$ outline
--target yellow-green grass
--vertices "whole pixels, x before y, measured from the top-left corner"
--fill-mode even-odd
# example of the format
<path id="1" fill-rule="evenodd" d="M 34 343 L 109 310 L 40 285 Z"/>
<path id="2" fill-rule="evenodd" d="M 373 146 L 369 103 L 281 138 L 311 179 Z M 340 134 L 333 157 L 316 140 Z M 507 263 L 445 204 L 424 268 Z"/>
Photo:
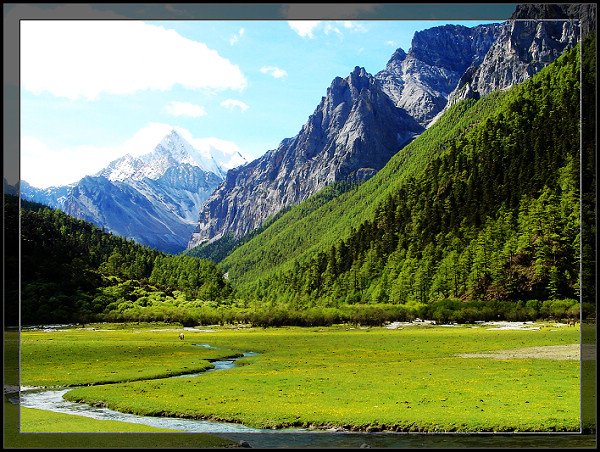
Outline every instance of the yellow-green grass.
<path id="1" fill-rule="evenodd" d="M 230 440 L 206 434 L 174 434 L 172 430 L 160 429 L 138 424 L 132 424 L 123 422 L 95 420 L 79 416 L 25 408 L 20 409 L 21 421 L 20 432 L 18 423 L 19 415 L 19 407 L 4 400 L 4 417 L 3 444 L 5 448 L 39 448 L 46 449 L 59 448 L 63 449 L 70 448 L 78 449 L 83 448 L 212 448 L 231 447 L 235 443 Z M 102 433 L 101 438 L 94 434 L 95 432 Z"/>
<path id="2" fill-rule="evenodd" d="M 228 350 L 216 350 L 197 346 L 187 337 L 180 341 L 178 334 L 184 330 L 154 330 L 146 328 L 109 329 L 110 325 L 101 325 L 95 330 L 72 328 L 61 330 L 43 330 L 23 331 L 20 338 L 21 348 L 21 385 L 46 387 L 84 385 L 151 379 L 201 371 L 214 367 L 209 361 L 230 357 L 241 356 L 239 352 Z"/>
<path id="3" fill-rule="evenodd" d="M 65 395 L 66 399 L 101 403 L 120 411 L 154 415 L 183 416 L 240 422 L 253 427 L 342 427 L 349 430 L 438 431 L 580 431 L 580 364 L 578 360 L 464 358 L 461 354 L 530 347 L 578 344 L 580 337 L 578 328 L 540 326 L 540 330 L 493 330 L 488 327 L 473 328 L 411 327 L 399 330 L 389 330 L 384 328 L 354 329 L 339 327 L 316 329 L 299 328 L 222 330 L 210 333 L 186 332 L 186 341 L 207 342 L 214 346 L 243 351 L 252 350 L 261 355 L 241 359 L 237 368 L 195 377 L 132 382 L 75 389 Z M 90 335 L 107 334 L 86 332 Z"/>

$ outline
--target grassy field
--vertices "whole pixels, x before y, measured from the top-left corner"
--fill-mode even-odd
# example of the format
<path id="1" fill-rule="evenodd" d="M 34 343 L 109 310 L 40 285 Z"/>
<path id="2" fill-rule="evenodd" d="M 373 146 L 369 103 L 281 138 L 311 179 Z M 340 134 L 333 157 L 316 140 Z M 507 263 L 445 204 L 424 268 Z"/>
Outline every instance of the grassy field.
<path id="1" fill-rule="evenodd" d="M 133 432 L 147 432 L 151 433 L 164 432 L 178 432 L 174 430 L 157 428 L 141 424 L 132 423 L 107 420 L 99 420 L 83 416 L 79 416 L 29 408 L 21 408 L 20 413 L 20 428 L 22 432 L 34 432 L 41 433 L 62 432 L 66 431 L 91 433 L 110 432 L 128 433 Z"/>
<path id="2" fill-rule="evenodd" d="M 54 384 L 81 382 L 96 383 L 109 379 L 133 380 L 136 374 L 149 378 L 144 368 L 154 368 L 152 375 L 183 370 L 182 361 L 189 370 L 202 360 L 211 359 L 224 351 L 192 346 L 202 342 L 228 350 L 224 355 L 245 351 L 259 352 L 257 356 L 239 359 L 237 368 L 194 377 L 148 380 L 77 388 L 66 394 L 67 399 L 102 403 L 113 409 L 141 414 L 195 417 L 239 422 L 256 427 L 275 427 L 338 428 L 367 431 L 580 431 L 580 362 L 576 359 L 553 359 L 533 357 L 463 357 L 465 353 L 486 353 L 534 347 L 563 346 L 579 343 L 580 329 L 546 324 L 534 330 L 498 330 L 488 326 L 473 327 L 410 326 L 393 330 L 384 328 L 352 329 L 343 326 L 326 328 L 216 329 L 211 332 L 185 331 L 185 341 L 178 341 L 176 332 L 125 329 L 108 331 L 74 330 L 59 332 L 27 332 L 22 334 L 22 385 L 50 385 L 48 374 L 56 374 Z"/>
<path id="3" fill-rule="evenodd" d="M 111 330 L 74 328 L 62 330 L 42 330 L 24 331 L 21 335 L 21 384 L 27 386 L 42 386 L 46 387 L 97 384 L 159 378 L 188 373 L 199 372 L 213 367 L 209 360 L 241 356 L 240 352 L 229 350 L 216 350 L 203 347 L 192 346 L 189 340 L 180 340 L 178 336 L 182 330 L 166 329 L 162 326 L 147 325 L 143 326 L 132 325 Z"/>

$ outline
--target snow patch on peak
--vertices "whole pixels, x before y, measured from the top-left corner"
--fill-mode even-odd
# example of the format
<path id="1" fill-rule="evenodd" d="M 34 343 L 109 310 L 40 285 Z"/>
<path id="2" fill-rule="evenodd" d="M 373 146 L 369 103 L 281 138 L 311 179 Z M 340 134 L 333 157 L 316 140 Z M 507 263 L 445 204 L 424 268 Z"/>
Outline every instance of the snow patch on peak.
<path id="1" fill-rule="evenodd" d="M 214 139 L 200 140 L 201 150 L 193 146 L 174 129 L 156 145 L 153 150 L 138 157 L 133 157 L 130 153 L 115 160 L 97 174 L 105 177 L 112 181 L 140 180 L 147 178 L 155 180 L 159 178 L 170 168 L 187 164 L 216 175 L 220 178 L 224 178 L 228 170 L 248 162 L 240 153 L 232 149 L 221 150 L 222 146 L 217 143 L 218 148 L 213 145 Z"/>

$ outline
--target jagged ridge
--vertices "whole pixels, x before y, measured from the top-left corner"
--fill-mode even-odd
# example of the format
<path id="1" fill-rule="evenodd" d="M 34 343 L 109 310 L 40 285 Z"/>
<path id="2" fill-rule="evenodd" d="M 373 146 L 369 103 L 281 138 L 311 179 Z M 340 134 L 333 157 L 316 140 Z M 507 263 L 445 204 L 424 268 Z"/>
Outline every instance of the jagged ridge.
<path id="1" fill-rule="evenodd" d="M 188 249 L 205 242 L 215 240 L 231 232 L 236 239 L 257 227 L 270 216 L 287 206 L 299 203 L 329 184 L 344 179 L 365 180 L 381 169 L 394 154 L 424 129 L 402 109 L 397 107 L 383 91 L 376 79 L 362 68 L 357 67 L 346 79 L 339 77 L 335 78 L 313 114 L 295 137 L 283 140 L 277 149 L 268 152 L 260 158 L 243 167 L 229 172 L 225 180 L 203 206 L 197 226 L 189 242 Z"/>

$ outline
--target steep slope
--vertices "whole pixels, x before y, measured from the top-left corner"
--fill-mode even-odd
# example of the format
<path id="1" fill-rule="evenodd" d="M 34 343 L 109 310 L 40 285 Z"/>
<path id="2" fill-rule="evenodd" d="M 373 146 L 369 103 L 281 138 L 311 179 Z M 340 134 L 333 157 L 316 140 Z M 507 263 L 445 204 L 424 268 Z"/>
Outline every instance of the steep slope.
<path id="1" fill-rule="evenodd" d="M 471 108 L 474 100 L 463 101 L 454 106 L 439 120 L 439 124 L 427 130 L 393 157 L 383 169 L 370 179 L 359 186 L 342 183 L 329 186 L 300 204 L 293 207 L 262 232 L 235 250 L 219 263 L 229 272 L 230 279 L 241 287 L 261 279 L 267 279 L 277 272 L 292 269 L 296 262 L 303 263 L 341 239 L 345 239 L 351 232 L 374 215 L 377 207 L 393 191 L 412 177 L 416 177 L 425 170 L 428 163 L 443 151 L 447 142 L 480 121 L 495 108 L 499 96 L 493 94 L 482 99 L 477 108 Z"/>
<path id="2" fill-rule="evenodd" d="M 297 204 L 331 183 L 345 179 L 366 180 L 394 154 L 388 150 L 395 146 L 397 151 L 432 122 L 456 100 L 475 96 L 461 96 L 463 92 L 473 93 L 472 86 L 464 87 L 478 68 L 478 74 L 488 73 L 488 78 L 477 78 L 482 84 L 494 78 L 499 80 L 488 89 L 476 88 L 485 94 L 523 81 L 557 57 L 563 49 L 573 44 L 578 39 L 578 29 L 574 24 L 553 26 L 542 22 L 527 21 L 516 25 L 512 23 L 484 25 L 472 28 L 450 25 L 434 28 L 416 33 L 408 54 L 398 48 L 384 69 L 368 83 L 361 84 L 380 90 L 377 99 L 389 98 L 402 114 L 400 118 L 389 106 L 379 107 L 377 114 L 371 114 L 370 108 L 349 108 L 350 102 L 360 106 L 360 98 L 338 94 L 343 80 L 338 77 L 332 84 L 327 95 L 296 138 L 284 140 L 280 146 L 246 167 L 230 174 L 204 206 L 187 247 L 189 251 L 202 243 L 205 247 L 218 240 L 238 240 L 286 207 Z M 345 82 L 353 86 L 361 77 L 357 68 Z M 547 36 L 558 40 L 560 45 L 547 50 Z M 499 35 L 512 42 L 513 46 L 496 45 Z M 531 57 L 511 58 L 516 50 Z M 562 27 L 562 38 L 555 38 L 556 27 Z M 372 163 L 364 160 L 366 154 L 379 160 Z M 501 64 L 506 60 L 515 61 L 519 64 Z M 544 58 L 543 64 L 536 61 L 537 57 Z M 353 91 L 361 92 L 357 83 Z M 368 113 L 366 118 L 359 117 L 361 113 Z M 394 131 L 399 140 L 393 140 Z M 383 124 L 382 118 L 391 119 Z M 331 151 L 333 142 L 337 150 Z M 538 47 L 531 45 L 532 38 Z M 382 100 L 381 106 L 390 103 Z M 380 128 L 370 133 L 372 127 Z"/>
<path id="3" fill-rule="evenodd" d="M 92 224 L 40 204 L 22 200 L 20 206 L 18 197 L 5 196 L 5 217 L 8 224 L 21 226 L 10 230 L 20 234 L 21 265 L 14 266 L 21 269 L 20 277 L 9 288 L 17 291 L 21 309 L 16 312 L 16 320 L 24 325 L 73 322 L 129 320 L 137 317 L 141 306 L 151 306 L 155 302 L 153 317 L 146 316 L 144 320 L 152 318 L 185 322 L 180 310 L 176 307 L 174 298 L 214 300 L 230 297 L 231 288 L 218 268 L 211 262 L 189 257 L 168 255 L 103 231 Z"/>
<path id="4" fill-rule="evenodd" d="M 553 61 L 563 53 L 565 49 L 573 47 L 580 39 L 580 27 L 578 21 L 564 20 L 566 21 L 514 20 L 502 24 L 498 37 L 480 63 L 472 65 L 461 78 L 453 92 L 449 96 L 448 107 L 459 100 L 470 98 L 478 98 L 496 90 L 509 88 L 526 80 Z"/>
<path id="5" fill-rule="evenodd" d="M 512 158 L 515 162 L 520 161 L 524 172 L 533 170 L 532 176 L 517 180 L 504 182 L 504 187 L 521 187 L 524 180 L 541 182 L 533 166 L 537 161 L 537 171 L 544 166 L 543 159 L 558 157 L 561 163 L 553 163 L 550 167 L 557 171 L 560 166 L 568 166 L 563 152 L 576 152 L 578 148 L 577 134 L 568 136 L 567 131 L 577 130 L 578 105 L 548 104 L 554 96 L 577 100 L 577 68 L 573 51 L 568 62 L 560 73 L 536 79 L 538 84 L 547 84 L 548 94 L 543 108 L 526 100 L 528 91 L 516 91 L 524 97 L 519 100 L 507 100 L 507 92 L 497 92 L 484 97 L 480 101 L 468 100 L 454 105 L 430 128 L 395 156 L 379 173 L 356 189 L 345 192 L 331 200 L 326 199 L 323 191 L 284 215 L 261 234 L 236 250 L 221 263 L 229 272 L 230 278 L 241 287 L 248 289 L 256 296 L 271 294 L 282 295 L 279 289 L 290 284 L 294 274 L 309 269 L 320 252 L 329 255 L 332 248 L 353 237 L 356 242 L 369 242 L 356 235 L 362 224 L 372 221 L 377 225 L 376 216 L 378 207 L 412 180 L 411 191 L 430 184 L 428 175 L 434 168 L 431 164 L 440 155 L 448 152 L 450 143 L 459 143 L 473 129 L 482 134 L 472 141 L 474 146 L 482 136 L 493 136 L 483 131 L 486 120 L 495 110 L 506 111 L 512 115 L 520 112 L 539 116 L 520 122 L 518 129 L 505 124 L 503 130 L 514 133 L 515 142 L 530 140 L 548 147 L 540 150 L 540 157 Z M 422 223 L 410 225 L 411 232 L 439 227 L 440 217 L 424 217 L 417 206 L 414 214 Z M 532 123 L 543 124 L 549 122 L 548 115 L 555 121 L 564 121 L 564 124 L 551 127 L 553 135 L 534 135 L 529 128 Z M 446 181 L 437 181 L 433 194 L 444 193 L 449 187 Z M 463 161 L 468 165 L 460 168 L 460 177 L 468 179 L 470 157 Z M 458 201 L 456 207 L 444 206 L 443 210 L 460 216 L 458 209 L 461 205 Z M 327 270 L 316 265 L 314 275 L 320 275 Z M 493 173 L 501 174 L 501 164 L 496 161 Z M 480 199 L 466 206 L 486 205 Z M 520 146 L 512 144 L 511 152 L 519 152 Z M 543 92 L 535 101 L 540 103 L 545 96 Z M 493 195 L 502 201 L 502 191 Z M 278 287 L 271 292 L 267 289 L 271 284 Z M 485 214 L 478 214 L 483 222 Z M 459 174 L 448 176 L 451 180 Z M 422 205 L 422 211 L 429 211 Z"/>
<path id="6" fill-rule="evenodd" d="M 279 147 L 247 165 L 229 172 L 226 179 L 206 202 L 199 216 L 198 224 L 193 233 L 187 249 L 231 234 L 238 239 L 262 224 L 269 217 L 286 207 L 301 202 L 331 183 L 344 179 L 365 180 L 385 165 L 391 156 L 424 129 L 403 110 L 396 107 L 372 76 L 357 66 L 354 71 L 345 79 L 338 77 L 334 80 L 319 105 L 295 138 L 283 140 Z"/>
<path id="7" fill-rule="evenodd" d="M 37 202 L 55 208 L 63 209 L 65 200 L 75 184 L 71 184 L 63 186 L 54 187 L 50 187 L 43 189 L 38 188 L 31 185 L 23 179 L 20 183 L 20 194 L 23 198 L 33 202 Z"/>
<path id="8" fill-rule="evenodd" d="M 213 155 L 203 155 L 173 129 L 169 134 L 165 136 L 153 151 L 137 157 L 133 157 L 129 154 L 114 161 L 95 175 L 107 177 L 110 181 L 126 181 L 147 179 L 157 179 L 169 169 L 181 165 L 195 166 L 206 172 L 212 173 L 223 178 L 229 168 L 222 163 L 218 163 Z M 240 164 L 247 163 L 242 160 Z"/>
<path id="9" fill-rule="evenodd" d="M 403 108 L 422 125 L 426 126 L 446 105 L 449 94 L 455 89 L 460 78 L 469 67 L 480 63 L 496 39 L 501 29 L 500 24 L 490 24 L 470 28 L 456 25 L 446 25 L 432 28 L 415 33 L 408 54 L 400 48 L 394 53 L 383 71 L 377 73 L 375 77 L 380 83 L 385 91 L 398 107 Z"/>

